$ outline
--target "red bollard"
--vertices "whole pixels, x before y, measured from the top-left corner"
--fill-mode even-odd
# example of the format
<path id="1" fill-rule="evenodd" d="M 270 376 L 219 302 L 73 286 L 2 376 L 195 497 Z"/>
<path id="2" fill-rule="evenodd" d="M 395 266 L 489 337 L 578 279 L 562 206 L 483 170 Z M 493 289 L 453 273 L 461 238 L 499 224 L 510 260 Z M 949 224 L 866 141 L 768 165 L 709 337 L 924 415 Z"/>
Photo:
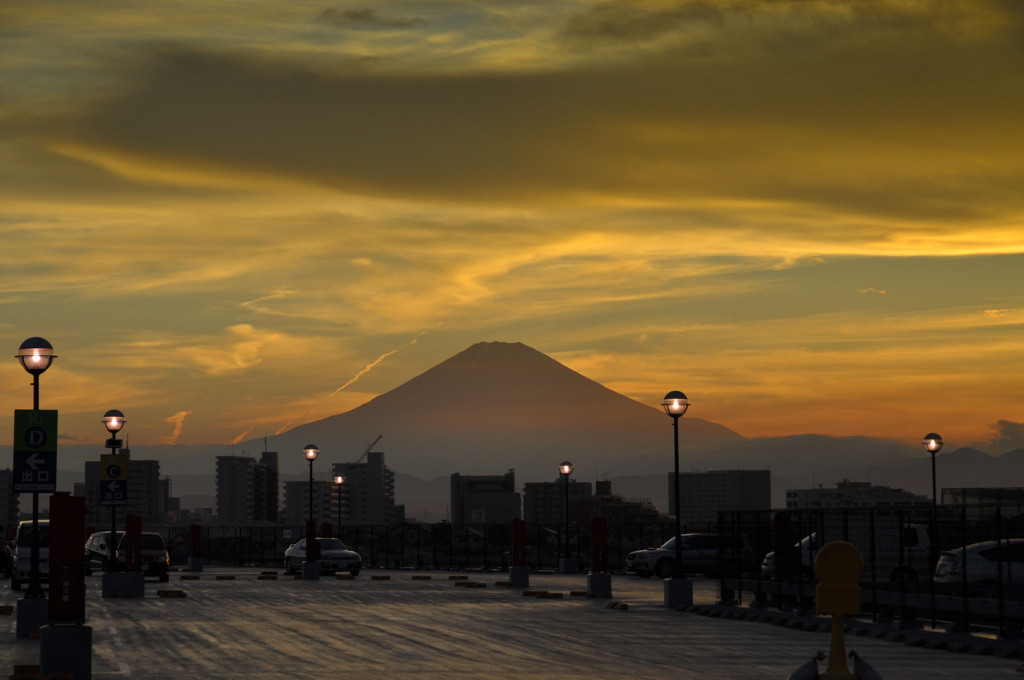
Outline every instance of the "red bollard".
<path id="1" fill-rule="evenodd" d="M 608 572 L 607 560 L 608 556 L 608 523 L 606 517 L 591 517 L 591 568 L 587 578 L 587 593 L 588 597 L 610 598 L 612 595 L 611 576 Z"/>
<path id="2" fill-rule="evenodd" d="M 512 566 L 526 566 L 526 524 L 524 520 L 518 519 L 512 519 Z"/>
<path id="3" fill-rule="evenodd" d="M 134 572 L 142 571 L 141 545 L 142 519 L 140 515 L 128 514 L 125 519 L 125 535 L 124 539 L 125 553 L 125 571 Z"/>
<path id="4" fill-rule="evenodd" d="M 195 524 L 191 524 L 189 534 L 189 552 L 187 568 L 191 572 L 203 572 L 203 564 L 201 554 L 202 532 L 202 526 Z"/>
<path id="5" fill-rule="evenodd" d="M 65 492 L 53 494 L 50 499 L 50 532 L 49 617 L 51 622 L 66 622 L 85 623 L 85 595 L 84 566 L 82 558 L 82 547 L 85 542 L 84 524 L 85 520 L 85 498 L 72 496 Z"/>
<path id="6" fill-rule="evenodd" d="M 526 559 L 526 525 L 524 520 L 514 519 L 512 523 L 512 562 L 509 573 L 509 585 L 513 587 L 529 587 L 529 570 Z"/>

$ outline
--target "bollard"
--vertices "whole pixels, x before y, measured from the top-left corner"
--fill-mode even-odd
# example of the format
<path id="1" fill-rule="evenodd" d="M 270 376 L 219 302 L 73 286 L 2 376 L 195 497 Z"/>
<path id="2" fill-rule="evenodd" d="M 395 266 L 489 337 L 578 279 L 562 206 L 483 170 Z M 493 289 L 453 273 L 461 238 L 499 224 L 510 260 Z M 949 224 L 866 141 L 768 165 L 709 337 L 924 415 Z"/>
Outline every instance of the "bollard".
<path id="1" fill-rule="evenodd" d="M 514 587 L 529 587 L 530 570 L 526 562 L 526 538 L 525 521 L 515 518 L 512 522 L 512 563 L 509 569 L 509 586 Z"/>
<path id="2" fill-rule="evenodd" d="M 864 561 L 858 550 L 852 544 L 842 541 L 833 541 L 822 546 L 815 559 L 815 572 L 820 581 L 816 589 L 816 609 L 818 614 L 828 614 L 832 616 L 832 627 L 827 671 L 820 676 L 823 680 L 856 680 L 856 676 L 849 672 L 846 662 L 845 637 L 845 616 L 859 614 L 861 594 L 858 582 L 863 571 Z"/>
<path id="3" fill-rule="evenodd" d="M 39 631 L 40 647 L 40 674 L 45 676 L 64 674 L 76 680 L 90 680 L 92 667 L 92 627 L 77 624 L 53 624 L 42 626 Z"/>
<path id="4" fill-rule="evenodd" d="M 145 587 L 144 574 L 140 571 L 133 572 L 107 572 L 102 575 L 101 588 L 101 598 L 143 598 L 145 594 Z"/>

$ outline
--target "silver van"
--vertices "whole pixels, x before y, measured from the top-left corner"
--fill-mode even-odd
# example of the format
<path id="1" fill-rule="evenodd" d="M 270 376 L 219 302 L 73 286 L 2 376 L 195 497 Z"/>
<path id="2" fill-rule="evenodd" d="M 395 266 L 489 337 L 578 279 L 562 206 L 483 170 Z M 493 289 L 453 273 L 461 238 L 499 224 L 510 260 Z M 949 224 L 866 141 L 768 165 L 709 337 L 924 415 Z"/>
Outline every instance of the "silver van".
<path id="1" fill-rule="evenodd" d="M 11 586 L 12 590 L 18 590 L 31 579 L 31 546 L 33 525 L 32 521 L 20 521 L 16 530 L 12 555 L 12 571 Z M 38 521 L 39 535 L 39 569 L 40 585 L 48 585 L 49 571 L 49 559 L 50 531 L 49 520 L 42 519 Z"/>

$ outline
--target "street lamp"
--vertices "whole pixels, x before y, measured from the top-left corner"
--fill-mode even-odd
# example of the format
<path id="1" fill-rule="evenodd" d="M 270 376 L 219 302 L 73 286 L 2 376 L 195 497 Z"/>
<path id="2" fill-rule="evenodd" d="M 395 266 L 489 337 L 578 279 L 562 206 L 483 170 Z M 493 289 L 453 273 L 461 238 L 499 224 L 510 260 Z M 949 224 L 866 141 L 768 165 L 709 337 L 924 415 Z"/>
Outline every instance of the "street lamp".
<path id="1" fill-rule="evenodd" d="M 932 483 L 932 492 L 933 508 L 937 507 L 936 477 L 935 457 L 942 447 L 943 443 L 941 436 L 935 433 L 929 433 L 924 438 L 923 444 L 925 448 L 931 455 Z"/>
<path id="2" fill-rule="evenodd" d="M 105 443 L 106 448 L 110 449 L 112 457 L 122 446 L 122 441 L 116 437 L 126 422 L 123 413 L 115 408 L 107 411 L 101 420 L 104 424 L 110 436 Z M 109 537 L 109 557 L 107 563 L 107 572 L 117 571 L 116 550 L 117 541 L 116 534 L 116 505 L 111 504 L 111 529 Z M 110 473 L 108 468 L 106 477 L 114 477 Z M 121 473 L 115 476 L 121 477 Z"/>
<path id="3" fill-rule="evenodd" d="M 937 504 L 936 471 L 935 457 L 944 444 L 941 436 L 935 433 L 928 433 L 922 443 L 931 456 L 932 488 L 932 503 L 931 520 L 929 530 L 930 534 L 929 541 L 929 570 L 931 575 L 930 582 L 930 604 L 932 624 L 934 629 L 936 616 L 935 609 L 935 589 L 934 571 L 937 564 L 938 556 L 936 538 Z"/>
<path id="4" fill-rule="evenodd" d="M 51 344 L 46 340 L 40 337 L 32 337 L 22 343 L 16 356 L 24 369 L 33 376 L 33 410 L 39 410 L 39 376 L 48 369 L 56 355 Z"/>
<path id="5" fill-rule="evenodd" d="M 674 476 L 673 480 L 675 507 L 675 524 L 674 555 L 672 581 L 680 581 L 684 580 L 682 565 L 680 482 L 679 473 L 679 446 L 678 423 L 680 417 L 684 415 L 690 405 L 684 393 L 678 390 L 667 393 L 662 403 L 665 413 L 673 419 L 674 445 Z M 665 596 L 667 606 L 676 604 L 678 595 L 666 585 Z M 692 605 L 692 586 L 690 586 L 690 601 Z"/>
<path id="6" fill-rule="evenodd" d="M 342 512 L 342 486 L 345 480 L 344 476 L 340 475 L 335 475 L 333 479 L 337 492 L 337 508 L 338 530 L 338 538 L 342 537 L 341 536 Z"/>
<path id="7" fill-rule="evenodd" d="M 50 343 L 41 337 L 31 337 L 22 343 L 16 356 L 24 369 L 33 376 L 33 410 L 39 411 L 39 376 L 47 370 L 56 356 Z M 32 533 L 30 551 L 30 583 L 24 599 L 45 599 L 45 594 L 40 583 L 39 574 L 39 514 L 38 491 L 32 491 Z"/>
<path id="8" fill-rule="evenodd" d="M 303 575 L 307 577 L 319 575 L 319 565 L 314 565 L 315 554 L 315 525 L 313 511 L 313 491 L 314 487 L 313 474 L 313 462 L 318 456 L 320 451 L 315 444 L 307 444 L 303 451 L 304 456 L 309 462 L 309 515 L 307 523 L 306 540 L 306 552 Z"/>
<path id="9" fill-rule="evenodd" d="M 569 573 L 576 570 L 571 568 L 571 563 L 572 559 L 570 549 L 569 538 L 570 534 L 569 509 L 569 478 L 574 469 L 573 465 L 570 461 L 566 460 L 559 465 L 559 471 L 564 480 L 564 497 L 565 519 L 565 554 L 562 572 Z"/>

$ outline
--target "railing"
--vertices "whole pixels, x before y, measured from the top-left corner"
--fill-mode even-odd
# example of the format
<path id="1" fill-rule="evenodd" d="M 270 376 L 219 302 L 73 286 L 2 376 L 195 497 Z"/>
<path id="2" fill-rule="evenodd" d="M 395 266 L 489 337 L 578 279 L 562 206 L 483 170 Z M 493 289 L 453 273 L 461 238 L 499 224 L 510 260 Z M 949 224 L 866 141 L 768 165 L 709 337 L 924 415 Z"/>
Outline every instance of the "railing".
<path id="1" fill-rule="evenodd" d="M 366 568 L 481 570 L 506 570 L 511 564 L 511 524 L 470 524 L 458 527 L 447 523 L 429 524 L 406 523 L 397 525 L 353 526 L 332 526 L 332 535 L 339 538 L 351 549 L 361 553 Z M 305 526 L 274 525 L 256 526 L 210 526 L 201 526 L 200 555 L 206 563 L 263 566 L 281 566 L 286 548 L 305 536 Z M 613 571 L 624 570 L 626 554 L 639 548 L 659 546 L 673 536 L 674 528 L 671 522 L 644 523 L 611 521 L 608 530 L 608 565 Z M 560 558 L 565 556 L 565 527 L 548 527 L 541 525 L 526 525 L 527 562 L 532 570 L 556 569 Z M 174 564 L 184 564 L 190 554 L 190 526 L 186 525 L 148 526 L 146 531 L 157 531 L 165 537 Z M 590 566 L 590 521 L 584 524 L 572 523 L 569 528 L 569 551 L 582 571 Z M 689 531 L 705 531 L 708 527 L 691 527 Z"/>
<path id="2" fill-rule="evenodd" d="M 719 531 L 725 544 L 744 547 L 724 552 L 717 575 L 721 576 L 721 599 L 785 608 L 813 608 L 815 577 L 812 564 L 818 548 L 831 540 L 845 540 L 857 546 L 866 562 L 861 582 L 863 611 L 879 621 L 898 620 L 909 627 L 915 621 L 937 619 L 954 628 L 969 630 L 973 626 L 995 626 L 1003 636 L 1016 635 L 1024 625 L 1024 539 L 1019 544 L 1010 539 L 1024 538 L 1024 507 L 1006 505 L 962 505 L 920 509 L 782 510 L 719 513 L 718 527 L 688 525 L 683 531 Z M 462 526 L 410 523 L 387 526 L 332 526 L 332 533 L 363 556 L 365 568 L 480 570 L 507 571 L 511 557 L 511 526 L 507 524 L 471 524 Z M 201 557 L 209 564 L 281 566 L 285 549 L 304 536 L 305 527 L 280 525 L 236 527 L 214 525 L 201 527 Z M 646 522 L 609 519 L 607 560 L 610 571 L 624 572 L 626 555 L 633 550 L 661 545 L 675 533 L 672 520 Z M 951 583 L 934 580 L 934 565 L 943 553 L 987 540 L 995 550 L 994 571 L 982 576 L 973 561 Z M 565 527 L 526 526 L 527 564 L 533 570 L 554 570 L 565 553 Z M 590 567 L 590 521 L 570 524 L 568 551 L 583 572 Z M 165 535 L 174 563 L 183 564 L 189 555 L 189 526 L 148 527 Z M 766 554 L 773 558 L 762 568 Z"/>
<path id="3" fill-rule="evenodd" d="M 747 538 L 756 554 L 770 556 L 757 571 L 731 574 L 723 581 L 722 598 L 742 600 L 746 592 L 758 606 L 812 610 L 816 579 L 812 565 L 817 550 L 828 541 L 843 540 L 855 544 L 866 563 L 861 580 L 862 609 L 876 621 L 893 621 L 904 627 L 914 627 L 926 621 L 964 632 L 979 627 L 990 627 L 1006 637 L 1019 637 L 1024 626 L 1024 507 L 1005 505 L 964 505 L 919 509 L 784 510 L 719 514 L 720 533 Z M 935 567 L 941 556 L 981 543 L 985 546 L 968 548 L 965 569 L 936 576 Z"/>

